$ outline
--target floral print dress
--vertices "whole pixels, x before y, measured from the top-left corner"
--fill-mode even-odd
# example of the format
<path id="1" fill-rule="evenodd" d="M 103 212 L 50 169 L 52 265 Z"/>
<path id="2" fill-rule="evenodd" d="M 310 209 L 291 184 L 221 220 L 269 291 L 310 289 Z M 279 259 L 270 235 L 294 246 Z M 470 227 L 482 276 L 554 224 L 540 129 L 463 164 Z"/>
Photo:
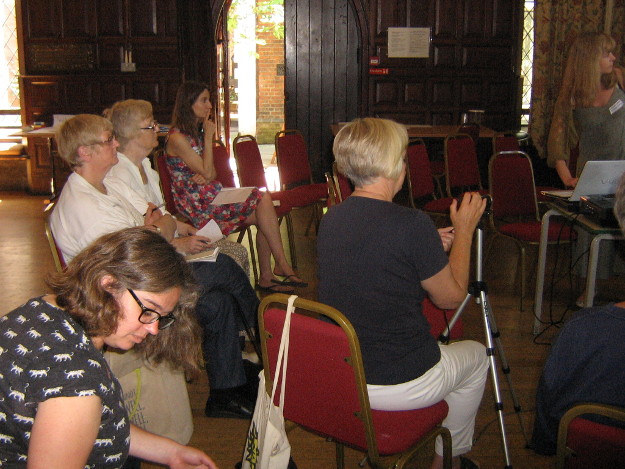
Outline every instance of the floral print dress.
<path id="1" fill-rule="evenodd" d="M 254 212 L 262 196 L 260 190 L 255 188 L 244 202 L 219 205 L 211 205 L 212 201 L 223 187 L 219 181 L 214 180 L 204 184 L 197 184 L 191 179 L 194 173 L 179 156 L 166 155 L 167 168 L 172 180 L 172 193 L 176 207 L 181 214 L 190 220 L 193 225 L 198 229 L 202 227 L 211 219 L 215 220 L 222 232 L 226 236 L 244 224 L 245 220 Z M 169 134 L 178 133 L 184 135 L 195 152 L 201 156 L 203 151 L 203 144 L 176 128 L 171 128 Z"/>

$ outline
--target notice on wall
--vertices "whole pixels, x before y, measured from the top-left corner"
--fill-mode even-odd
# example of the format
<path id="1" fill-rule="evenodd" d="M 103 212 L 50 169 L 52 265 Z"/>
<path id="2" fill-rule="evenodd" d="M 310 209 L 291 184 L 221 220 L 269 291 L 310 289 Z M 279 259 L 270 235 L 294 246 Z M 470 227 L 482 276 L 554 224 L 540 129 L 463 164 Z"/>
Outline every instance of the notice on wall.
<path id="1" fill-rule="evenodd" d="M 431 32 L 431 28 L 394 27 L 388 27 L 388 58 L 429 58 L 429 53 Z"/>

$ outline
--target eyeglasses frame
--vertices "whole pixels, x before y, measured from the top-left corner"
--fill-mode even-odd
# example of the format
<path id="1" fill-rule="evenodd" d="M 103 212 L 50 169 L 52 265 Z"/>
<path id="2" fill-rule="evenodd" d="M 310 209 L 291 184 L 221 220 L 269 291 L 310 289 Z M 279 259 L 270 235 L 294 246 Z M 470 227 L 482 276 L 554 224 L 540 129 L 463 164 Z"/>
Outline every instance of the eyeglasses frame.
<path id="1" fill-rule="evenodd" d="M 153 309 L 146 307 L 140 300 L 132 289 L 126 288 L 136 302 L 140 307 L 142 312 L 139 316 L 138 320 L 143 324 L 152 324 L 158 322 L 159 330 L 165 329 L 169 327 L 174 323 L 176 319 L 172 313 L 166 315 L 162 315 Z M 154 314 L 157 316 L 151 316 L 149 321 L 142 320 L 142 317 L 147 314 Z"/>

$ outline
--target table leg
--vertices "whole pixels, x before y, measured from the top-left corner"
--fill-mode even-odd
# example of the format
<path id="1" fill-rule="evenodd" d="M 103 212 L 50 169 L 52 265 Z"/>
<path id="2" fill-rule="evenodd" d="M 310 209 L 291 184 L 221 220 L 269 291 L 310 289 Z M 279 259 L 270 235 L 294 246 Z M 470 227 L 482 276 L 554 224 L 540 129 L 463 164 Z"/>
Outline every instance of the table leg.
<path id="1" fill-rule="evenodd" d="M 539 245 L 538 262 L 536 281 L 534 308 L 534 316 L 535 318 L 533 331 L 534 335 L 539 334 L 541 326 L 542 316 L 542 306 L 547 253 L 549 226 L 551 216 L 559 214 L 556 210 L 550 209 L 543 215 L 541 225 L 541 232 Z"/>
<path id="2" fill-rule="evenodd" d="M 609 240 L 622 239 L 622 237 L 609 234 L 599 234 L 592 239 L 589 254 L 587 269 L 586 285 L 585 294 L 584 307 L 588 307 L 593 306 L 595 292 L 596 274 L 599 256 L 600 244 L 602 240 Z"/>

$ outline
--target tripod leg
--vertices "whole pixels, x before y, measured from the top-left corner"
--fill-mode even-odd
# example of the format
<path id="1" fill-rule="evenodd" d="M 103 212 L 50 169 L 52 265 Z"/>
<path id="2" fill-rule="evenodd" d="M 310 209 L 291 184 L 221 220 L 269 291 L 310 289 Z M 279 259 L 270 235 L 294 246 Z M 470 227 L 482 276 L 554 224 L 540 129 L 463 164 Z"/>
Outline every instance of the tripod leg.
<path id="1" fill-rule="evenodd" d="M 485 333 L 485 336 L 487 344 L 487 351 L 486 349 L 490 364 L 490 372 L 492 380 L 493 389 L 495 400 L 495 405 L 498 416 L 506 466 L 505 464 L 505 469 L 512 468 L 509 452 L 504 421 L 503 402 L 501 398 L 501 394 L 498 381 L 496 364 L 495 361 L 495 351 L 491 334 L 490 318 L 486 311 L 485 305 L 487 301 L 486 294 L 483 290 L 480 293 Z"/>
<path id="2" fill-rule="evenodd" d="M 512 381 L 510 373 L 510 368 L 501 342 L 500 335 L 489 301 L 487 294 L 486 297 L 484 309 L 489 321 L 490 329 L 490 336 L 494 339 L 501 362 L 501 369 L 508 383 L 508 387 L 512 398 L 515 411 L 519 420 L 520 427 L 527 447 L 529 445 L 529 441 L 521 414 L 521 407 L 515 390 Z"/>

